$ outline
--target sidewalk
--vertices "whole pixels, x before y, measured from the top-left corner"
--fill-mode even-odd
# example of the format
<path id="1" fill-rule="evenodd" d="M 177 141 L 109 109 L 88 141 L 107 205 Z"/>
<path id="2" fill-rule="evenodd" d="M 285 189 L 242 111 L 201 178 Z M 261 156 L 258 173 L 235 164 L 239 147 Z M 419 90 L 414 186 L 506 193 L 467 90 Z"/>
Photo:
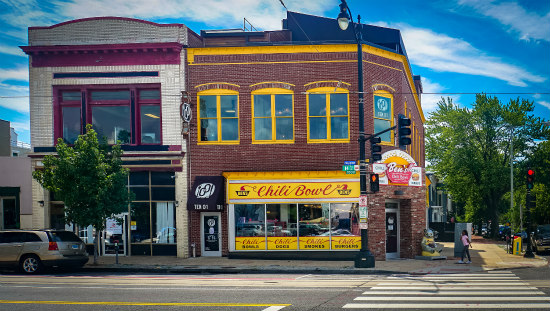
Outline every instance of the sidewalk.
<path id="1" fill-rule="evenodd" d="M 354 268 L 354 261 L 284 260 L 269 260 L 229 259 L 225 257 L 201 257 L 184 259 L 171 256 L 133 256 L 127 257 L 119 256 L 119 264 L 115 264 L 115 256 L 103 256 L 98 258 L 98 266 L 93 266 L 93 257 L 91 257 L 89 263 L 84 266 L 84 271 L 125 272 L 164 273 L 214 273 L 218 274 L 237 273 L 262 273 L 285 274 L 291 273 L 332 274 L 394 274 L 401 273 L 424 274 L 463 273 L 475 273 L 489 270 L 547 266 L 548 262 L 543 258 L 539 257 L 531 258 L 509 254 L 497 242 L 474 236 L 470 253 L 472 257 L 472 264 L 457 264 L 458 258 L 454 258 L 454 242 L 442 242 L 444 249 L 441 255 L 448 256 L 446 260 L 395 259 L 383 261 L 376 261 L 374 268 Z"/>

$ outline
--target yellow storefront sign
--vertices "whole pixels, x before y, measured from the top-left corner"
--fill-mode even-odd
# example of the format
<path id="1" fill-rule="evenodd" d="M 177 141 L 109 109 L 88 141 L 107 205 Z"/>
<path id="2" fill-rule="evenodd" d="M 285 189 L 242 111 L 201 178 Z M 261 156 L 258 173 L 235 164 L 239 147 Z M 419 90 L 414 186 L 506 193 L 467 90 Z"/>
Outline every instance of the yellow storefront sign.
<path id="1" fill-rule="evenodd" d="M 303 250 L 329 250 L 330 248 L 330 238 L 327 236 L 317 236 L 313 237 L 300 237 L 300 249 Z"/>
<path id="2" fill-rule="evenodd" d="M 267 238 L 268 244 L 268 250 L 297 250 L 298 241 L 296 237 L 269 237 Z"/>
<path id="3" fill-rule="evenodd" d="M 236 237 L 235 240 L 235 249 L 238 250 L 265 250 L 265 237 Z"/>
<path id="4" fill-rule="evenodd" d="M 337 237 L 333 236 L 331 245 L 333 250 L 360 249 L 361 247 L 361 237 L 359 236 L 339 236 Z"/>

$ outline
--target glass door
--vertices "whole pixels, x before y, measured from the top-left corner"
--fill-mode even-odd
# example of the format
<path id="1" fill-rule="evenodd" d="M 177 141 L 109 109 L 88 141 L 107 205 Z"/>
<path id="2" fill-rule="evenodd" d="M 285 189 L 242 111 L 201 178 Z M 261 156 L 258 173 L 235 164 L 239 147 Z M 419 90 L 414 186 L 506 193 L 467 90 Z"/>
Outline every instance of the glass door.
<path id="1" fill-rule="evenodd" d="M 201 214 L 201 252 L 202 256 L 211 256 L 220 257 L 222 248 L 221 241 L 221 213 L 213 212 L 206 212 Z"/>
<path id="2" fill-rule="evenodd" d="M 399 222 L 398 203 L 386 202 L 385 206 L 386 206 L 385 228 L 386 230 L 386 258 L 400 258 L 399 249 Z"/>

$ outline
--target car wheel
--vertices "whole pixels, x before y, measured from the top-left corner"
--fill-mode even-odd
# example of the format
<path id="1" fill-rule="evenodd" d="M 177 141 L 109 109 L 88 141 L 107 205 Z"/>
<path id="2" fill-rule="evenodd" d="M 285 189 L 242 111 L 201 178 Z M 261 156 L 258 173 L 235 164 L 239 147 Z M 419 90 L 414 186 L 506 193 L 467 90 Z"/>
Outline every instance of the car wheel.
<path id="1" fill-rule="evenodd" d="M 37 256 L 33 255 L 27 255 L 21 259 L 20 266 L 20 270 L 25 273 L 28 274 L 35 274 L 41 271 L 42 269 L 42 264 L 40 260 Z"/>

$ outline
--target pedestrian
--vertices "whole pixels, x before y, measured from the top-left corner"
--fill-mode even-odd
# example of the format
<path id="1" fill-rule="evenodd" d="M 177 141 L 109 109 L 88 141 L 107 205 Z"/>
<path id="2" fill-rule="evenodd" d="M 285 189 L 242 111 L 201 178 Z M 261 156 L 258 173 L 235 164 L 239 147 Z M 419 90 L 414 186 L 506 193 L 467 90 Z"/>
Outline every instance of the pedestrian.
<path id="1" fill-rule="evenodd" d="M 471 246 L 471 242 L 468 236 L 468 234 L 466 230 L 463 230 L 462 233 L 461 240 L 463 245 L 463 249 L 461 259 L 461 260 L 457 262 L 461 264 L 464 263 L 468 264 L 471 263 L 471 259 L 469 251 L 469 249 Z M 466 255 L 467 255 L 468 261 L 464 262 L 465 256 Z"/>

